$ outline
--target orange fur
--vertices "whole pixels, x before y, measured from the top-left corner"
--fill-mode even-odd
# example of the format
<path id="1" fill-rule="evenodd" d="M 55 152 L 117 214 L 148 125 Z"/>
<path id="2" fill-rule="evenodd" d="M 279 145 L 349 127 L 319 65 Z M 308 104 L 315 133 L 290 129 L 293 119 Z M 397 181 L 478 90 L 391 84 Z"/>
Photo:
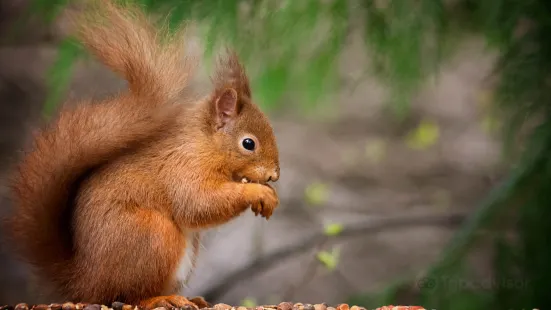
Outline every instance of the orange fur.
<path id="1" fill-rule="evenodd" d="M 193 59 L 185 57 L 183 41 L 177 36 L 167 39 L 167 34 L 156 30 L 141 11 L 132 6 L 120 6 L 106 0 L 97 0 L 85 13 L 75 17 L 80 40 L 99 60 L 129 82 L 129 91 L 103 101 L 63 108 L 54 122 L 36 134 L 33 147 L 24 156 L 13 179 L 15 210 L 8 223 L 18 252 L 36 269 L 37 275 L 54 284 L 57 293 L 67 300 L 107 304 L 116 300 L 140 304 L 148 308 L 171 305 L 180 307 L 186 304 L 201 306 L 204 301 L 174 295 L 175 274 L 186 245 L 186 237 L 203 229 L 226 223 L 249 208 L 268 219 L 279 203 L 276 191 L 266 183 L 279 179 L 279 162 L 276 141 L 268 119 L 252 101 L 248 78 L 235 53 L 230 53 L 219 65 L 214 81 L 215 89 L 209 97 L 192 103 L 185 89 L 196 65 Z M 242 146 L 245 138 L 255 140 L 256 149 L 248 150 Z M 242 183 L 243 177 L 251 182 Z"/>

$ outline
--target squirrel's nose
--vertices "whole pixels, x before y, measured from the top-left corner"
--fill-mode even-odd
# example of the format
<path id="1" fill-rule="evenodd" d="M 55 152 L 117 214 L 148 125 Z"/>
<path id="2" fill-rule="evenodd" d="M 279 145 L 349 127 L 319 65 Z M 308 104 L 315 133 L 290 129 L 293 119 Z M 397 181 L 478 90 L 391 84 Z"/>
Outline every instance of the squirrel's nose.
<path id="1" fill-rule="evenodd" d="M 278 169 L 271 171 L 267 176 L 267 181 L 270 182 L 268 181 L 276 182 L 279 178 L 279 173 Z"/>

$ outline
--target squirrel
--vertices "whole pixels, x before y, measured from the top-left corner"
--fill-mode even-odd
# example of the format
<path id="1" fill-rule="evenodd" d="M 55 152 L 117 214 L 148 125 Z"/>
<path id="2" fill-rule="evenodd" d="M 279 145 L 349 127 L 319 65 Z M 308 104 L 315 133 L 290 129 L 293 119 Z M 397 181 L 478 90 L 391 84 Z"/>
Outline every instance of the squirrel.
<path id="1" fill-rule="evenodd" d="M 249 209 L 268 220 L 279 203 L 278 195 L 270 184 L 280 178 L 279 157 L 275 136 L 268 118 L 253 101 L 248 76 L 236 53 L 229 48 L 227 55 L 219 60 L 212 79 L 213 90 L 203 98 L 193 100 L 188 87 L 198 61 L 184 53 L 183 25 L 175 34 L 166 27 L 157 27 L 141 8 L 131 4 L 124 5 L 105 0 L 95 0 L 88 8 L 75 15 L 76 36 L 85 48 L 102 63 L 128 82 L 128 89 L 105 99 L 63 104 L 54 119 L 35 133 L 30 146 L 18 163 L 11 182 L 14 211 L 6 221 L 17 254 L 28 263 L 43 282 L 52 284 L 57 295 L 68 300 L 99 304 L 109 304 L 118 301 L 147 308 L 191 306 L 201 308 L 209 304 L 200 297 L 189 299 L 174 292 L 177 268 L 185 252 L 187 237 L 198 231 L 226 223 Z"/>

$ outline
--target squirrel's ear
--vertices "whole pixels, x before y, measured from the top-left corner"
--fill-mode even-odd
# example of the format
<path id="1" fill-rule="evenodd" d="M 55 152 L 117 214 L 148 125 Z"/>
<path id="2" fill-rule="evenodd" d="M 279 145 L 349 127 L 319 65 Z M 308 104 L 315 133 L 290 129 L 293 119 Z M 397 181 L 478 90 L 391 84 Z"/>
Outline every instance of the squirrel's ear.
<path id="1" fill-rule="evenodd" d="M 236 90 L 232 88 L 226 88 L 215 100 L 216 122 L 219 128 L 223 127 L 237 115 L 239 111 L 238 102 L 238 95 Z"/>

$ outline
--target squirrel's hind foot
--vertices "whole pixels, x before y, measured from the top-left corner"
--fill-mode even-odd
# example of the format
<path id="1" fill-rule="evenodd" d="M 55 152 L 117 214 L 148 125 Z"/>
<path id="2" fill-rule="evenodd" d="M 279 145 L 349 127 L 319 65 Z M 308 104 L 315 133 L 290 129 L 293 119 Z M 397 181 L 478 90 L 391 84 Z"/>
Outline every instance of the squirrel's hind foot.
<path id="1" fill-rule="evenodd" d="M 205 301 L 203 297 L 195 297 L 190 300 L 185 297 L 178 295 L 169 295 L 167 296 L 160 296 L 151 298 L 144 300 L 140 303 L 145 309 L 149 310 L 154 309 L 159 307 L 163 307 L 167 309 L 178 308 L 183 308 L 198 309 L 207 308 L 211 305 Z"/>
<path id="2" fill-rule="evenodd" d="M 203 297 L 197 296 L 189 300 L 191 301 L 191 302 L 198 306 L 199 309 L 207 308 L 211 308 L 212 306 L 211 304 L 206 301 Z"/>

